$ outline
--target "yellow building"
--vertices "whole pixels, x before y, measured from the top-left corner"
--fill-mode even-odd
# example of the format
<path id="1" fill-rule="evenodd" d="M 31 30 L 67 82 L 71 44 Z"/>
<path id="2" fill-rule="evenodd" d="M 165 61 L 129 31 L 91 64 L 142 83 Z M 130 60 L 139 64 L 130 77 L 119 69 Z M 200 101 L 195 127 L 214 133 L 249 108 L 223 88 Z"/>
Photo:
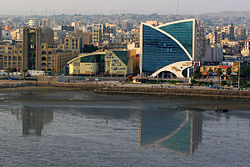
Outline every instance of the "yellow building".
<path id="1" fill-rule="evenodd" d="M 128 73 L 128 69 L 129 51 L 117 50 L 113 51 L 98 52 L 86 54 L 81 54 L 76 58 L 73 59 L 68 62 L 69 68 L 69 74 L 72 75 L 93 75 L 97 74 L 112 75 L 127 75 Z"/>
<path id="2" fill-rule="evenodd" d="M 127 51 L 106 51 L 105 62 L 105 72 L 106 74 L 119 75 L 127 75 L 128 71 L 127 65 L 128 65 L 129 52 Z"/>
<path id="3" fill-rule="evenodd" d="M 4 43 L 0 44 L 0 55 L 2 55 L 2 61 L 3 65 L 2 66 L 4 70 L 7 70 L 9 68 L 17 68 L 15 69 L 19 70 L 23 69 L 23 47 L 22 42 L 20 42 L 16 41 L 14 44 L 8 43 Z"/>
<path id="4" fill-rule="evenodd" d="M 209 66 L 201 66 L 200 68 L 200 72 L 204 75 L 208 75 L 209 71 L 213 71 L 213 73 L 216 73 L 219 67 L 224 75 L 225 74 L 227 73 L 227 68 L 231 68 L 232 73 L 230 74 L 233 75 L 237 75 L 239 71 L 239 62 L 230 62 L 225 65 Z"/>
<path id="5" fill-rule="evenodd" d="M 53 45 L 48 45 L 47 43 L 43 43 L 42 42 L 41 47 L 39 54 L 40 59 L 37 70 L 41 70 L 47 72 L 55 73 L 59 73 L 63 72 L 64 68 L 67 64 L 68 61 L 78 56 L 78 51 L 74 50 L 70 50 L 60 49 L 57 47 Z M 14 68 L 18 71 L 25 69 L 23 59 L 23 43 L 20 41 L 14 41 L 16 42 L 12 44 L 10 43 L 1 43 L 0 46 L 0 55 L 2 58 L 2 69 L 6 70 L 9 68 Z"/>
<path id="6" fill-rule="evenodd" d="M 69 36 L 65 38 L 64 41 L 64 49 L 71 49 L 78 50 L 80 54 L 82 47 L 82 38 L 80 37 Z"/>
<path id="7" fill-rule="evenodd" d="M 68 61 L 78 56 L 78 51 L 70 50 L 63 50 L 59 49 L 56 47 L 48 45 L 44 43 L 42 44 L 41 57 L 41 67 L 40 67 L 42 71 L 54 73 L 62 73 L 64 69 L 64 68 L 67 64 Z"/>

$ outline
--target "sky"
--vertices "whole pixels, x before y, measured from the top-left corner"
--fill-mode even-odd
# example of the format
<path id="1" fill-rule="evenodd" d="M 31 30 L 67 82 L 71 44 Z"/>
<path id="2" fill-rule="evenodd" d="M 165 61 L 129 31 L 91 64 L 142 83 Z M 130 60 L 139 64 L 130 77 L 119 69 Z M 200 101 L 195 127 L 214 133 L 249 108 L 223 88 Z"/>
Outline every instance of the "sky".
<path id="1" fill-rule="evenodd" d="M 0 14 L 8 14 L 17 15 L 15 14 L 26 15 L 34 14 L 38 15 L 65 14 L 116 14 L 127 13 L 150 14 L 154 13 L 163 14 L 198 14 L 215 12 L 226 11 L 250 11 L 250 0 L 179 0 L 179 7 L 177 11 L 177 0 L 2 0 L 0 7 Z"/>

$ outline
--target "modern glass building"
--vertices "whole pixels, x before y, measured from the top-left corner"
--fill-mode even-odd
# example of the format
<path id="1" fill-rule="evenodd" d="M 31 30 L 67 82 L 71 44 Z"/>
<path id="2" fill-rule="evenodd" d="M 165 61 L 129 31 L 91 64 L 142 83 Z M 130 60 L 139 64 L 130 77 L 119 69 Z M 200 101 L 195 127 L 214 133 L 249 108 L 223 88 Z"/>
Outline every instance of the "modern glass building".
<path id="1" fill-rule="evenodd" d="M 161 25 L 157 27 L 144 23 L 142 23 L 141 28 L 141 44 L 142 50 L 141 61 L 140 66 L 141 74 L 157 76 L 160 73 L 165 71 L 170 72 L 179 77 L 184 77 L 182 73 L 184 70 L 192 65 L 192 63 L 187 64 L 188 62 L 192 62 L 195 59 L 197 51 L 196 50 L 196 43 L 197 23 L 195 19 L 190 19 L 186 20 L 182 20 Z"/>

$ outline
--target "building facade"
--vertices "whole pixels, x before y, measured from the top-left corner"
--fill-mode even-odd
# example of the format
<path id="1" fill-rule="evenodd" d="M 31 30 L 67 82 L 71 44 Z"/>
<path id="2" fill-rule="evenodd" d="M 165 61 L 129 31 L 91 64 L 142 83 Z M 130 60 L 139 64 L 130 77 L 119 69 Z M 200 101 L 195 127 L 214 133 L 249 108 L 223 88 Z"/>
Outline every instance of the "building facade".
<path id="1" fill-rule="evenodd" d="M 116 50 L 112 51 L 110 50 L 108 51 L 102 52 L 98 52 L 86 54 L 81 54 L 77 57 L 73 59 L 68 62 L 69 68 L 69 74 L 72 75 L 96 75 L 100 74 L 105 75 L 127 75 L 129 70 L 128 69 L 129 57 L 130 51 Z"/>
<path id="2" fill-rule="evenodd" d="M 197 38 L 198 24 L 195 19 L 191 19 L 187 20 L 183 20 L 164 24 L 156 27 L 145 23 L 141 23 L 141 43 L 140 45 L 142 50 L 140 66 L 140 73 L 143 75 L 151 75 L 155 77 L 161 73 L 167 72 L 177 77 L 185 77 L 184 74 L 186 69 L 192 66 L 192 61 L 198 61 L 199 57 L 197 54 L 198 47 L 197 46 Z"/>
<path id="3" fill-rule="evenodd" d="M 71 36 L 67 36 L 64 40 L 65 49 L 71 49 L 76 50 L 80 53 L 82 49 L 82 38 L 80 37 Z"/>
<path id="4" fill-rule="evenodd" d="M 2 60 L 2 69 L 7 70 L 9 68 L 14 68 L 18 71 L 23 69 L 23 48 L 22 42 L 18 41 L 11 43 L 5 42 L 0 44 L 0 53 Z"/>

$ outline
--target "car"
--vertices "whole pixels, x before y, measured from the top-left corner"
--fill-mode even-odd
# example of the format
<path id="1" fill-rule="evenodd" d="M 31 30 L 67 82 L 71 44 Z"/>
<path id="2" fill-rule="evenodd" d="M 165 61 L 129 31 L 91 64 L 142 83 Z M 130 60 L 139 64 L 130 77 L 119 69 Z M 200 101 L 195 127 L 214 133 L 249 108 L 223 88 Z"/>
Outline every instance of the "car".
<path id="1" fill-rule="evenodd" d="M 99 78 L 95 78 L 95 81 L 101 81 L 101 79 Z"/>

